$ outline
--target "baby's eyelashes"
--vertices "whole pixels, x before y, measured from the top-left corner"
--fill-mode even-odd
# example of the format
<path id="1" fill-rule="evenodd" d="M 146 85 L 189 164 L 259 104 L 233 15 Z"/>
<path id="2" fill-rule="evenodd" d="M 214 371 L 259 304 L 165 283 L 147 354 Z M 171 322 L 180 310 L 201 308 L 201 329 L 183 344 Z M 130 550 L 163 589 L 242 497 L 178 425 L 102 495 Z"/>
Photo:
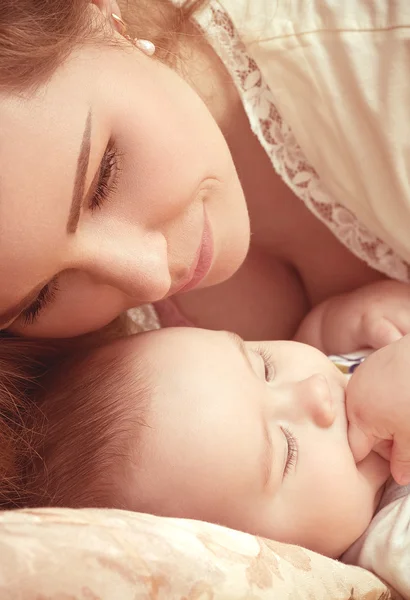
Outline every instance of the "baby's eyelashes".
<path id="1" fill-rule="evenodd" d="M 264 377 L 266 382 L 271 382 L 275 377 L 275 371 L 274 367 L 271 353 L 267 350 L 265 346 L 261 345 L 257 347 L 256 352 L 260 357 L 263 362 L 264 373 Z"/>

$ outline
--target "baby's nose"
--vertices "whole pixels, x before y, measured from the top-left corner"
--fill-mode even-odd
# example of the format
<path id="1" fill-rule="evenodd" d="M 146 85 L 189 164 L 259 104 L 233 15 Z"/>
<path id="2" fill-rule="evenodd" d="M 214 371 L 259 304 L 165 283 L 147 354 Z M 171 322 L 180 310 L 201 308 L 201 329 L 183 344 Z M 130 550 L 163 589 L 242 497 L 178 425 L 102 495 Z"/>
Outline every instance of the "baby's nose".
<path id="1" fill-rule="evenodd" d="M 334 422 L 336 411 L 335 402 L 328 382 L 325 376 L 321 374 L 315 374 L 301 381 L 296 384 L 297 390 L 296 399 L 303 408 L 306 416 L 314 421 L 317 426 L 323 428 L 330 427 Z"/>

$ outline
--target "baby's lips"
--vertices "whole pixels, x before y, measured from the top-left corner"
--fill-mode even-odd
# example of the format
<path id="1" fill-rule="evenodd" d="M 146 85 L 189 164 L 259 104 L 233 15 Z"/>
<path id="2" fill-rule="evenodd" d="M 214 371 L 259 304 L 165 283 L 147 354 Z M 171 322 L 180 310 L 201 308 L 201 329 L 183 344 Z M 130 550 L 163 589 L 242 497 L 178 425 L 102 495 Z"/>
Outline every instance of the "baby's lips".
<path id="1" fill-rule="evenodd" d="M 351 450 L 356 463 L 361 462 L 371 451 L 375 444 L 376 440 L 373 436 L 369 436 L 364 432 L 354 423 L 350 423 L 348 429 L 348 439 Z"/>

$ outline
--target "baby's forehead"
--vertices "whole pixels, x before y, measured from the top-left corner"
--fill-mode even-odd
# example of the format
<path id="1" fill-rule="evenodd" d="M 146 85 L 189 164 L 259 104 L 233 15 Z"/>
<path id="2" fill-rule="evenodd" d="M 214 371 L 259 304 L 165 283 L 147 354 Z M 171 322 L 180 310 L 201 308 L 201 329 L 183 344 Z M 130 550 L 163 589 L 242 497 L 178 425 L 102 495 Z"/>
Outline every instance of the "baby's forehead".
<path id="1" fill-rule="evenodd" d="M 160 381 L 161 368 L 168 372 L 173 366 L 177 367 L 183 365 L 186 355 L 191 354 L 192 346 L 189 342 L 195 341 L 195 346 L 202 345 L 201 335 L 190 335 L 188 340 L 182 328 L 178 329 L 162 329 L 139 333 L 115 339 L 96 347 L 88 357 L 88 368 L 107 369 L 105 375 L 109 376 L 112 367 L 122 370 L 126 378 L 142 377 L 144 376 L 152 381 L 154 376 Z"/>
<path id="2" fill-rule="evenodd" d="M 182 392 L 181 387 L 189 393 L 198 388 L 198 379 L 214 382 L 222 377 L 229 382 L 245 366 L 245 362 L 237 346 L 231 339 L 232 334 L 194 328 L 180 328 L 166 328 L 137 334 L 116 340 L 98 350 L 95 356 L 96 365 L 106 364 L 112 362 L 125 368 L 126 377 L 145 376 L 149 378 L 154 388 L 162 391 L 172 384 L 172 389 Z"/>
<path id="3" fill-rule="evenodd" d="M 151 354 L 158 348 L 158 344 L 164 330 L 163 329 L 153 330 L 154 331 L 141 332 L 116 338 L 97 346 L 92 354 L 93 358 L 97 360 L 104 357 L 115 356 L 124 356 L 136 353 L 149 356 Z"/>
<path id="4" fill-rule="evenodd" d="M 171 328 L 162 328 L 145 332 L 138 333 L 119 339 L 115 340 L 107 346 L 107 351 L 112 353 L 121 352 L 127 353 L 132 352 L 136 352 L 147 357 L 152 356 L 157 356 L 168 353 L 176 359 L 179 357 L 174 352 L 180 350 L 181 352 L 195 349 L 206 348 L 217 343 L 216 336 L 221 337 L 221 332 L 210 331 L 198 328 L 175 327 Z M 221 338 L 217 341 L 221 344 Z"/>
<path id="5" fill-rule="evenodd" d="M 327 357 L 313 347 L 291 341 L 255 342 L 244 342 L 239 336 L 227 331 L 216 331 L 197 328 L 175 327 L 139 333 L 115 340 L 104 347 L 98 352 L 99 356 L 116 355 L 126 356 L 135 355 L 148 361 L 155 361 L 164 365 L 173 364 L 177 367 L 182 362 L 190 363 L 193 359 L 198 363 L 204 363 L 209 370 L 216 366 L 217 362 L 226 359 L 226 365 L 230 364 L 228 360 L 234 356 L 238 357 L 258 348 L 268 345 L 269 349 L 274 351 L 274 358 L 283 358 L 283 362 L 294 364 L 295 356 L 298 363 L 313 364 L 317 370 L 321 368 L 326 369 L 326 364 L 333 363 L 339 371 L 346 374 L 352 371 L 363 360 L 362 356 L 353 357 L 341 355 Z"/>

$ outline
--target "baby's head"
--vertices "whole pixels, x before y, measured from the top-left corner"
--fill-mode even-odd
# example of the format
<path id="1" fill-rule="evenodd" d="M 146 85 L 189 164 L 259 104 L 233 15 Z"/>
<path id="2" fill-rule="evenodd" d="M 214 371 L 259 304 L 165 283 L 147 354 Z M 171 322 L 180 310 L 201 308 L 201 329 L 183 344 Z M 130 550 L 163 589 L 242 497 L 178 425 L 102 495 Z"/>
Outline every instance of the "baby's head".
<path id="1" fill-rule="evenodd" d="M 46 492 L 46 504 L 72 506 L 107 506 L 170 516 L 207 520 L 277 540 L 301 545 L 333 557 L 338 556 L 365 530 L 374 512 L 380 492 L 389 472 L 387 463 L 373 452 L 357 465 L 348 444 L 344 399 L 347 380 L 325 355 L 311 347 L 293 342 L 274 342 L 248 343 L 229 333 L 180 328 L 157 331 L 118 340 L 95 351 L 87 358 L 69 365 L 51 380 L 43 407 L 48 422 L 33 482 L 39 494 Z"/>

